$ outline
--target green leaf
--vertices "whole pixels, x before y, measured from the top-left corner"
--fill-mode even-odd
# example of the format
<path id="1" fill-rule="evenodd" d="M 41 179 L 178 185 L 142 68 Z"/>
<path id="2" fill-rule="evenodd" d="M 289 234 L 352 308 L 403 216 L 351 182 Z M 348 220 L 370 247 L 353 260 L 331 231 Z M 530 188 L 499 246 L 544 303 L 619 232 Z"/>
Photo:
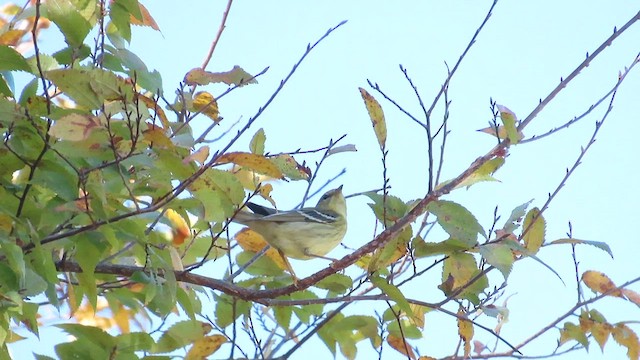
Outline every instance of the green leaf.
<path id="1" fill-rule="evenodd" d="M 387 135 L 387 131 L 385 119 L 384 114 L 382 108 L 376 99 L 371 95 L 363 88 L 359 88 L 359 90 L 363 99 L 371 120 L 375 134 L 381 149 L 384 149 L 386 141 Z"/>
<path id="2" fill-rule="evenodd" d="M 271 276 L 278 276 L 283 274 L 283 272 L 273 260 L 266 256 L 262 256 L 250 265 L 245 271 L 247 273 L 252 275 Z M 236 260 L 238 265 L 242 266 L 252 259 L 255 255 L 255 253 L 248 251 L 242 251 L 236 256 Z"/>
<path id="3" fill-rule="evenodd" d="M 238 179 L 231 172 L 214 169 L 209 169 L 191 185 L 190 189 L 194 194 L 202 203 L 204 210 L 203 218 L 208 221 L 216 222 L 220 222 L 233 215 L 236 206 L 243 202 L 245 193 L 243 187 Z"/>
<path id="4" fill-rule="evenodd" d="M 65 37 L 65 41 L 72 47 L 78 47 L 82 45 L 84 40 L 91 29 L 91 24 L 83 17 L 74 4 L 67 0 L 50 0 L 45 3 L 46 15 L 52 22 L 56 24 Z"/>
<path id="5" fill-rule="evenodd" d="M 509 240 L 505 241 L 505 245 L 506 244 L 514 250 L 518 251 L 524 255 L 529 257 L 533 259 L 541 264 L 548 269 L 557 276 L 563 284 L 565 284 L 563 280 L 557 271 L 556 271 L 548 265 L 535 255 L 529 253 L 529 251 L 519 243 L 515 241 L 511 240 Z"/>
<path id="6" fill-rule="evenodd" d="M 116 341 L 118 349 L 118 355 L 121 355 L 121 352 L 132 354 L 137 351 L 147 351 L 151 350 L 155 343 L 153 339 L 150 334 L 143 332 L 133 332 L 119 335 L 116 337 Z"/>
<path id="7" fill-rule="evenodd" d="M 468 246 L 461 242 L 453 239 L 449 239 L 444 241 L 434 243 L 432 242 L 425 242 L 423 238 L 419 236 L 413 239 L 412 245 L 414 252 L 414 256 L 418 258 L 441 255 L 448 255 L 452 253 L 462 251 L 468 249 Z"/>
<path id="8" fill-rule="evenodd" d="M 413 312 L 407 300 L 400 290 L 395 286 L 387 282 L 387 280 L 374 273 L 370 278 L 373 285 L 379 288 L 382 292 L 390 297 L 400 308 L 406 314 L 410 317 L 414 317 Z"/>
<path id="9" fill-rule="evenodd" d="M 399 324 L 397 320 L 393 319 L 387 326 L 387 331 L 391 334 L 401 338 L 403 337 L 409 339 L 418 339 L 422 338 L 422 331 L 416 326 L 412 324 L 406 319 L 401 319 Z M 400 324 L 402 324 L 402 329 L 400 329 Z"/>
<path id="10" fill-rule="evenodd" d="M 304 305 L 298 306 L 293 308 L 293 311 L 300 320 L 302 322 L 305 324 L 310 324 L 311 317 L 318 317 L 323 314 L 324 304 L 311 304 L 309 305 Z M 317 295 L 311 291 L 307 290 L 294 292 L 290 295 L 292 300 L 299 300 L 318 299 Z"/>
<path id="11" fill-rule="evenodd" d="M 526 231 L 523 237 L 525 247 L 529 252 L 529 254 L 536 254 L 544 242 L 546 223 L 540 211 L 537 207 L 535 207 L 529 211 L 526 216 L 523 225 L 523 231 Z"/>
<path id="12" fill-rule="evenodd" d="M 353 280 L 349 277 L 345 275 L 339 274 L 333 274 L 318 282 L 315 286 L 319 288 L 328 290 L 334 293 L 339 294 L 345 293 L 347 290 L 351 288 L 353 284 Z"/>
<path id="13" fill-rule="evenodd" d="M 250 143 L 249 147 L 251 152 L 255 154 L 262 155 L 264 154 L 266 137 L 265 133 L 263 129 L 264 128 L 260 128 L 254 135 L 251 140 Z"/>
<path id="14" fill-rule="evenodd" d="M 506 281 L 512 268 L 515 258 L 510 246 L 503 243 L 493 243 L 480 246 L 479 249 L 481 255 L 489 264 L 497 268 L 503 275 Z"/>
<path id="15" fill-rule="evenodd" d="M 497 105 L 500 115 L 502 121 L 505 128 L 507 134 L 507 138 L 510 140 L 511 144 L 516 144 L 520 141 L 521 137 L 517 130 L 516 123 L 517 119 L 515 114 L 509 109 L 505 106 L 501 105 Z"/>
<path id="16" fill-rule="evenodd" d="M 386 196 L 372 192 L 368 192 L 364 194 L 374 201 L 374 203 L 369 205 L 373 211 L 377 219 L 387 227 L 393 225 L 396 221 L 404 216 L 409 211 L 409 206 L 406 204 L 398 197 L 391 195 Z"/>
<path id="17" fill-rule="evenodd" d="M 85 59 L 91 55 L 91 48 L 84 44 L 79 47 L 68 47 L 56 52 L 52 55 L 55 60 L 59 63 L 63 65 L 70 65 L 76 61 L 81 61 Z"/>
<path id="18" fill-rule="evenodd" d="M 243 300 L 235 299 L 235 312 L 234 309 L 234 299 L 230 296 L 225 294 L 218 297 L 217 296 L 215 310 L 216 324 L 222 328 L 225 328 L 231 324 L 242 315 L 247 315 L 251 308 L 251 303 Z"/>
<path id="19" fill-rule="evenodd" d="M 113 25 L 108 28 L 108 31 L 112 32 L 115 31 L 124 39 L 128 42 L 132 41 L 131 40 L 131 32 L 130 13 L 126 5 L 127 1 L 119 0 L 111 2 L 109 10 L 110 17 Z"/>
<path id="20" fill-rule="evenodd" d="M 594 246 L 608 253 L 612 258 L 614 257 L 611 249 L 608 244 L 604 242 L 588 240 L 582 240 L 571 238 L 564 238 L 549 242 L 548 245 L 565 244 L 584 244 Z"/>
<path id="21" fill-rule="evenodd" d="M 166 330 L 152 349 L 152 353 L 161 353 L 170 352 L 186 346 L 203 337 L 211 331 L 211 327 L 209 324 L 199 321 L 187 320 L 176 323 Z"/>
<path id="22" fill-rule="evenodd" d="M 274 312 L 274 316 L 278 325 L 284 330 L 288 332 L 289 331 L 293 308 L 292 306 L 274 306 L 273 308 Z M 280 297 L 279 299 L 289 300 L 287 297 Z"/>
<path id="23" fill-rule="evenodd" d="M 63 359 L 104 358 L 108 358 L 108 354 L 115 349 L 115 338 L 108 334 L 108 333 L 97 327 L 68 323 L 55 325 L 70 335 L 74 336 L 77 340 L 67 343 L 60 344 L 56 346 L 56 352 L 59 357 Z"/>
<path id="24" fill-rule="evenodd" d="M 497 157 L 488 161 L 482 165 L 472 173 L 459 184 L 455 187 L 458 188 L 467 187 L 467 189 L 473 185 L 480 182 L 491 181 L 500 181 L 491 176 L 505 163 L 505 159 L 502 157 Z"/>
<path id="25" fill-rule="evenodd" d="M 29 72 L 31 72 L 31 68 L 27 62 L 21 54 L 12 47 L 5 45 L 0 45 L 0 71 L 12 71 L 19 70 Z"/>
<path id="26" fill-rule="evenodd" d="M 506 234 L 511 234 L 518 228 L 520 223 L 521 223 L 522 219 L 525 215 L 526 210 L 533 200 L 533 199 L 523 204 L 518 206 L 512 210 L 510 217 L 506 220 L 504 225 L 502 229 Z"/>
<path id="27" fill-rule="evenodd" d="M 480 234 L 486 238 L 485 232 L 472 213 L 461 205 L 451 201 L 441 200 L 437 200 L 432 202 L 427 206 L 427 210 L 436 216 L 439 224 L 452 238 L 459 240 L 470 248 L 477 244 L 477 235 Z"/>
<path id="28" fill-rule="evenodd" d="M 572 339 L 577 341 L 586 348 L 588 349 L 589 342 L 585 333 L 580 326 L 569 322 L 566 322 L 563 327 L 560 331 L 560 345 Z"/>
<path id="29" fill-rule="evenodd" d="M 77 68 L 53 70 L 45 72 L 45 76 L 55 84 L 64 93 L 80 105 L 92 109 L 98 109 L 106 101 L 118 100 L 125 99 L 131 101 L 133 98 L 133 91 L 131 85 L 126 83 L 125 80 L 108 71 L 96 68 L 82 67 Z"/>

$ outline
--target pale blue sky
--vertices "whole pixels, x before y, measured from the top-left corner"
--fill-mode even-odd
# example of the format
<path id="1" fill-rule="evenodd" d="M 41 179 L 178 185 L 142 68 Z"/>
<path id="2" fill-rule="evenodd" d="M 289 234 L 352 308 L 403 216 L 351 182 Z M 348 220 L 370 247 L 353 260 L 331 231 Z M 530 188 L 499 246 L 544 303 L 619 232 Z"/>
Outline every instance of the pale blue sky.
<path id="1" fill-rule="evenodd" d="M 378 146 L 357 88 L 364 87 L 379 99 L 386 113 L 389 136 L 389 175 L 394 194 L 407 201 L 425 195 L 426 150 L 424 132 L 367 86 L 366 78 L 376 82 L 409 110 L 419 113 L 417 103 L 397 64 L 405 65 L 428 104 L 446 77 L 444 61 L 453 66 L 490 6 L 490 1 L 307 1 L 256 2 L 239 0 L 234 2 L 225 31 L 207 70 L 224 71 L 237 64 L 253 74 L 268 66 L 272 68 L 253 85 L 245 87 L 220 100 L 221 130 L 241 117 L 245 122 L 263 104 L 308 45 L 342 20 L 349 20 L 311 53 L 282 92 L 235 149 L 245 150 L 252 134 L 262 126 L 267 133 L 267 151 L 276 152 L 325 146 L 330 139 L 348 133 L 345 143 L 354 143 L 360 151 L 330 157 L 321 171 L 319 185 L 345 167 L 348 171 L 340 180 L 347 194 L 381 187 L 382 175 Z M 524 118 L 551 89 L 606 38 L 639 10 L 636 1 L 503 1 L 499 5 L 450 85 L 450 130 L 443 179 L 452 178 L 495 144 L 494 138 L 474 131 L 488 125 L 490 96 Z M 635 228 L 640 191 L 636 187 L 640 99 L 640 75 L 633 71 L 618 93 L 614 109 L 582 164 L 546 213 L 548 241 L 564 237 L 570 220 L 577 238 L 608 242 L 614 252 L 615 261 L 593 247 L 578 247 L 581 270 L 594 269 L 605 271 L 617 284 L 638 276 L 637 257 L 640 247 Z M 502 182 L 479 184 L 468 190 L 459 190 L 446 197 L 469 208 L 485 228 L 489 228 L 496 204 L 505 221 L 514 207 L 534 198 L 533 206 L 541 206 L 579 154 L 604 110 L 603 106 L 590 117 L 552 137 L 511 148 L 506 164 L 495 176 Z M 218 27 L 226 1 L 194 1 L 182 3 L 145 2 L 163 34 L 136 27 L 130 48 L 163 76 L 165 92 L 169 98 L 187 71 L 201 64 Z M 559 272 L 567 283 L 566 288 L 547 270 L 532 260 L 517 264 L 507 287 L 511 317 L 501 334 L 515 344 L 554 319 L 576 301 L 574 275 L 569 247 L 542 249 L 540 257 Z M 581 113 L 614 85 L 618 73 L 640 52 L 640 24 L 636 24 L 586 70 L 525 131 L 525 135 L 539 134 Z M 428 314 L 424 340 L 414 341 L 423 355 L 440 356 L 449 355 L 457 341 L 455 323 L 444 315 Z M 353 249 L 371 240 L 373 217 L 364 198 L 349 200 L 349 231 L 343 243 Z M 628 303 L 607 300 L 596 306 L 610 321 L 638 319 L 638 308 Z M 304 183 L 293 183 L 277 186 L 273 195 L 281 208 L 294 205 L 303 194 Z M 626 352 L 611 340 L 603 356 L 595 343 L 588 354 L 580 351 L 561 359 L 621 359 Z M 552 329 L 541 341 L 522 349 L 526 355 L 545 354 L 554 347 L 558 332 Z M 430 293 L 410 292 L 410 296 L 429 301 L 441 298 L 434 281 L 441 275 L 436 273 L 420 282 Z M 327 265 L 322 260 L 292 263 L 299 275 L 309 274 Z M 330 354 L 318 340 L 309 344 L 295 359 L 311 351 Z M 370 304 L 352 306 L 348 313 L 370 314 Z M 362 358 L 373 356 L 368 341 L 358 347 Z M 495 339 L 477 328 L 476 339 L 491 344 Z M 13 346 L 14 355 L 32 351 L 34 347 Z M 330 254 L 336 258 L 347 253 L 340 247 Z M 384 358 L 402 358 L 388 348 Z M 42 48 L 58 47 L 52 37 Z M 495 322 L 481 317 L 483 323 L 492 327 Z M 224 88 L 207 87 L 214 95 Z M 443 112 L 436 111 L 437 122 Z"/>

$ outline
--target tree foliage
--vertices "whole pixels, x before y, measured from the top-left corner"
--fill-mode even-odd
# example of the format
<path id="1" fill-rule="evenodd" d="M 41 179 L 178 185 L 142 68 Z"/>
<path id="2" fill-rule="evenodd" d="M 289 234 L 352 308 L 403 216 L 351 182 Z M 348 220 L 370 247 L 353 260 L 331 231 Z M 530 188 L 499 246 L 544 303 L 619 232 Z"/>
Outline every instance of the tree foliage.
<path id="1" fill-rule="evenodd" d="M 436 103 L 448 108 L 447 91 L 459 63 L 451 68 L 431 106 L 424 102 L 406 69 L 401 69 L 417 97 L 423 116 L 408 112 L 374 82 L 361 89 L 363 117 L 370 117 L 384 170 L 382 189 L 362 192 L 369 200 L 377 236 L 320 271 L 294 284 L 280 255 L 252 231 L 229 232 L 229 221 L 249 199 L 260 198 L 277 205 L 271 195 L 272 183 L 280 180 L 308 182 L 306 198 L 317 183 L 317 173 L 326 158 L 356 149 L 341 137 L 321 149 L 307 150 L 268 152 L 266 131 L 250 129 L 317 44 L 345 23 L 338 24 L 308 48 L 268 101 L 225 143 L 212 142 L 211 131 L 225 123 L 218 101 L 226 95 L 254 85 L 266 70 L 253 74 L 236 65 L 227 71 L 206 71 L 208 61 L 186 73 L 172 100 L 164 91 L 160 74 L 147 68 L 142 56 L 127 49 L 134 25 L 160 30 L 152 15 L 138 0 L 51 0 L 4 6 L 0 32 L 0 128 L 3 138 L 0 155 L 0 357 L 7 358 L 23 341 L 19 333 L 26 330 L 38 336 L 43 312 L 54 308 L 64 320 L 56 326 L 74 339 L 55 346 L 58 358 L 130 358 L 289 357 L 314 338 L 321 340 L 331 353 L 354 359 L 361 341 L 380 353 L 391 351 L 412 359 L 418 358 L 423 330 L 431 312 L 446 314 L 457 327 L 458 349 L 451 349 L 452 358 L 518 356 L 526 345 L 555 327 L 559 345 L 547 353 L 559 355 L 597 343 L 603 350 L 609 338 L 626 348 L 629 359 L 639 359 L 639 339 L 627 321 L 611 322 L 593 306 L 604 297 L 640 305 L 640 295 L 628 288 L 637 278 L 618 285 L 599 269 L 579 272 L 576 265 L 578 299 L 574 307 L 527 340 L 516 344 L 500 334 L 510 314 L 506 299 L 500 306 L 512 269 L 528 258 L 559 276 L 538 254 L 541 247 L 594 246 L 612 255 L 607 243 L 573 238 L 547 239 L 545 210 L 585 155 L 609 112 L 597 123 L 593 136 L 554 193 L 538 208 L 527 202 L 505 214 L 496 214 L 492 228 L 483 227 L 472 212 L 445 196 L 451 192 L 493 180 L 513 146 L 540 138 L 526 136 L 525 127 L 569 82 L 640 16 L 636 15 L 573 71 L 522 122 L 508 107 L 492 102 L 492 125 L 483 131 L 495 137 L 496 145 L 453 179 L 440 179 L 447 136 L 448 109 L 439 120 L 432 113 Z M 424 130 L 429 174 L 422 198 L 403 200 L 390 191 L 387 173 L 387 128 L 394 125 L 384 117 L 384 107 L 397 107 Z M 425 275 L 440 274 L 431 291 L 441 294 L 440 301 L 431 303 L 406 296 L 409 286 L 425 286 Z M 51 25 L 65 36 L 59 50 L 50 54 L 40 51 L 38 42 Z M 639 60 L 635 58 L 606 96 L 610 109 L 619 85 Z M 359 305 L 371 300 L 388 304 L 382 314 Z M 497 343 L 491 346 L 475 339 L 479 331 L 489 334 Z M 226 271 L 200 275 L 198 271 L 215 263 Z M 16 90 L 13 75 L 28 76 L 26 85 Z M 248 149 L 240 149 L 237 143 L 240 138 L 251 138 Z M 478 318 L 495 318 L 493 327 L 484 326 Z M 346 276 L 344 270 L 358 268 L 358 276 Z M 313 168 L 301 160 L 315 155 Z M 357 307 L 356 314 L 342 312 L 347 306 Z M 542 136 L 552 135 L 576 119 Z M 227 8 L 218 35 L 223 31 Z"/>

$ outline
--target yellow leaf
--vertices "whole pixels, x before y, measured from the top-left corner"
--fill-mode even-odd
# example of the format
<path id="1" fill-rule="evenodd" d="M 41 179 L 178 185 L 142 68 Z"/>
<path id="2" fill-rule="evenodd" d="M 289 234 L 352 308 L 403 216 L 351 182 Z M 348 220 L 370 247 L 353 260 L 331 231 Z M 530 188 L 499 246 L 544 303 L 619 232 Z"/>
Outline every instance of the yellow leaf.
<path id="1" fill-rule="evenodd" d="M 209 147 L 207 146 L 201 146 L 199 149 L 183 159 L 183 164 L 187 164 L 192 161 L 195 161 L 200 164 L 204 164 L 206 160 L 209 156 Z"/>
<path id="2" fill-rule="evenodd" d="M 145 104 L 148 109 L 154 110 L 156 114 L 158 119 L 160 119 L 162 126 L 167 130 L 170 126 L 169 121 L 162 107 L 159 106 L 156 101 L 146 96 L 136 92 L 135 95 L 136 100 L 141 101 Z"/>
<path id="3" fill-rule="evenodd" d="M 239 66 L 235 65 L 232 70 L 225 72 L 212 72 L 206 71 L 201 68 L 195 68 L 189 71 L 185 76 L 184 81 L 189 85 L 206 85 L 212 83 L 217 83 L 222 82 L 228 85 L 234 84 L 232 85 L 242 86 L 248 84 L 253 84 L 258 82 L 248 73 Z"/>
<path id="4" fill-rule="evenodd" d="M 604 273 L 590 270 L 583 273 L 582 276 L 582 280 L 592 291 L 600 293 L 609 293 L 609 295 L 617 297 L 622 297 L 622 293 L 608 277 Z"/>
<path id="5" fill-rule="evenodd" d="M 523 226 L 523 231 L 527 231 L 524 235 L 523 239 L 524 239 L 525 248 L 532 254 L 536 254 L 544 242 L 546 223 L 538 208 L 533 208 L 526 214 Z"/>
<path id="6" fill-rule="evenodd" d="M 213 96 L 209 92 L 203 91 L 195 94 L 193 101 L 193 109 L 205 115 L 215 121 L 219 121 L 219 111 L 217 103 Z"/>
<path id="7" fill-rule="evenodd" d="M 500 125 L 499 127 L 498 125 L 498 130 L 496 133 L 496 128 L 492 126 L 480 129 L 477 130 L 477 131 L 489 134 L 497 137 L 502 140 L 506 138 L 507 138 L 507 134 L 506 130 L 504 126 Z M 519 131 L 518 131 L 517 135 L 518 141 L 523 139 L 524 137 L 523 133 Z"/>
<path id="8" fill-rule="evenodd" d="M 615 341 L 619 344 L 627 348 L 627 355 L 630 360 L 637 360 L 640 356 L 640 346 L 638 337 L 636 333 L 630 328 L 626 324 L 618 323 L 613 329 L 612 334 Z"/>
<path id="9" fill-rule="evenodd" d="M 416 360 L 416 356 L 413 350 L 405 340 L 404 338 L 393 335 L 388 335 L 387 340 L 388 344 L 394 349 L 404 355 L 410 357 L 408 358 Z"/>
<path id="10" fill-rule="evenodd" d="M 364 88 L 358 88 L 364 101 L 371 120 L 378 141 L 381 149 L 383 149 L 385 146 L 387 136 L 387 132 L 385 119 L 383 111 L 380 105 L 375 98 L 368 93 Z"/>
<path id="11" fill-rule="evenodd" d="M 464 354 L 465 358 L 468 358 L 471 352 L 471 341 L 474 335 L 474 331 L 473 324 L 468 320 L 463 320 L 459 318 L 457 320 L 458 329 L 458 333 L 461 339 L 464 343 Z M 458 312 L 458 315 L 466 317 L 461 308 Z"/>
<path id="12" fill-rule="evenodd" d="M 264 156 L 250 153 L 240 152 L 230 152 L 232 153 L 227 153 L 220 156 L 216 159 L 216 164 L 233 163 L 260 173 L 279 179 L 283 178 L 282 172 L 268 159 Z"/>
<path id="13" fill-rule="evenodd" d="M 474 184 L 479 182 L 486 181 L 500 181 L 496 179 L 491 175 L 494 173 L 504 164 L 505 160 L 503 157 L 497 157 L 490 160 L 485 163 L 477 169 L 470 175 L 461 182 L 456 188 L 469 187 Z M 439 184 L 438 186 L 440 187 L 445 184 Z"/>
<path id="14" fill-rule="evenodd" d="M 151 124 L 148 129 L 143 131 L 143 136 L 144 140 L 150 144 L 153 144 L 154 149 L 159 147 L 167 149 L 171 149 L 175 147 L 172 141 L 167 135 L 165 130 L 161 127 Z"/>
<path id="15" fill-rule="evenodd" d="M 248 228 L 244 228 L 235 235 L 235 239 L 243 250 L 258 253 L 268 244 L 260 234 Z M 271 259 L 281 270 L 287 270 L 286 262 L 280 255 L 276 249 L 272 247 L 264 254 Z"/>
<path id="16" fill-rule="evenodd" d="M 191 348 L 186 355 L 185 360 L 205 360 L 210 355 L 216 352 L 220 347 L 223 343 L 227 342 L 227 338 L 222 335 L 212 335 L 210 336 L 205 336 L 202 338 L 196 340 Z"/>
<path id="17" fill-rule="evenodd" d="M 93 131 L 102 127 L 100 119 L 92 115 L 82 115 L 77 113 L 73 113 L 62 117 L 56 121 L 50 129 L 49 133 L 51 136 L 65 140 L 74 141 L 79 141 L 86 140 Z"/>
<path id="18" fill-rule="evenodd" d="M 507 138 L 510 140 L 511 144 L 517 144 L 520 139 L 518 131 L 516 125 L 517 119 L 515 113 L 513 112 L 505 106 L 501 105 L 497 105 L 500 115 L 501 119 L 503 123 L 507 134 Z"/>
<path id="19" fill-rule="evenodd" d="M 123 306 L 119 305 L 114 312 L 113 318 L 121 333 L 126 334 L 130 332 L 130 321 L 131 315 L 130 311 Z"/>

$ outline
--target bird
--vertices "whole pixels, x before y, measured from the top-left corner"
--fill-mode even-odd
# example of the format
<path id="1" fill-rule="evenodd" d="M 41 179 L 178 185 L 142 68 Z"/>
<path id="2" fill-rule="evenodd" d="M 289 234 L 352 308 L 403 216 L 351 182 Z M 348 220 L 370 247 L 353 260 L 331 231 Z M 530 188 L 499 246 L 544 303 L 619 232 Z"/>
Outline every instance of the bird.
<path id="1" fill-rule="evenodd" d="M 282 211 L 249 202 L 245 206 L 254 212 L 240 211 L 230 220 L 245 225 L 262 236 L 268 244 L 277 250 L 284 260 L 287 268 L 293 278 L 295 284 L 297 284 L 297 277 L 286 257 L 302 260 L 307 260 L 315 258 L 322 258 L 334 261 L 336 260 L 324 256 L 340 244 L 347 231 L 347 213 L 346 202 L 341 186 L 323 193 L 316 206 L 286 211 Z"/>

